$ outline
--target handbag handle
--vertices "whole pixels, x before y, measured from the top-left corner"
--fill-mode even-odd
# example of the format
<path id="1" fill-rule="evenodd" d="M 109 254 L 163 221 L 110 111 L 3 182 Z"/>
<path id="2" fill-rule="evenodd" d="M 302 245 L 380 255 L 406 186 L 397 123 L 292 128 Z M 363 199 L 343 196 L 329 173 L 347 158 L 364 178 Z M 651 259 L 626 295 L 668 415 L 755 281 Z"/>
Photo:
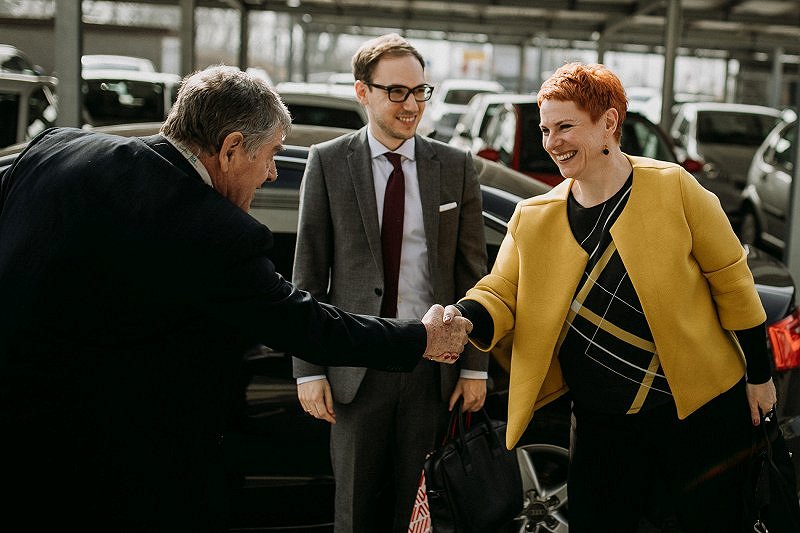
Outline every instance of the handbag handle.
<path id="1" fill-rule="evenodd" d="M 457 401 L 451 413 L 448 425 L 448 433 L 444 439 L 445 444 L 450 439 L 458 449 L 464 470 L 468 473 L 472 471 L 472 462 L 469 450 L 465 445 L 465 426 L 467 430 L 471 424 L 471 412 L 462 413 L 463 398 L 461 396 Z M 505 448 L 504 443 L 501 443 L 486 410 L 482 407 L 477 413 L 486 429 L 486 433 L 485 437 L 489 442 L 492 453 L 495 457 L 499 456 L 505 452 Z M 464 420 L 466 417 L 466 424 Z"/>

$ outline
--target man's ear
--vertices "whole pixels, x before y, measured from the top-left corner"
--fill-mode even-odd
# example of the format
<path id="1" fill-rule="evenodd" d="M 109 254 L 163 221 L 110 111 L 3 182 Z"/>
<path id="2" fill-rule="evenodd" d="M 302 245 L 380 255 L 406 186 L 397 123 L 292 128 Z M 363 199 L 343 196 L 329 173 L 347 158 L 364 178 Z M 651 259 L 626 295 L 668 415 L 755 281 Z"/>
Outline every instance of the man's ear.
<path id="1" fill-rule="evenodd" d="M 243 133 L 235 131 L 226 136 L 223 142 L 218 155 L 220 166 L 223 171 L 227 172 L 235 157 L 244 155 L 244 142 Z"/>
<path id="2" fill-rule="evenodd" d="M 366 105 L 366 93 L 369 87 L 361 80 L 356 80 L 354 88 L 355 88 L 355 93 L 357 98 L 362 105 Z"/>

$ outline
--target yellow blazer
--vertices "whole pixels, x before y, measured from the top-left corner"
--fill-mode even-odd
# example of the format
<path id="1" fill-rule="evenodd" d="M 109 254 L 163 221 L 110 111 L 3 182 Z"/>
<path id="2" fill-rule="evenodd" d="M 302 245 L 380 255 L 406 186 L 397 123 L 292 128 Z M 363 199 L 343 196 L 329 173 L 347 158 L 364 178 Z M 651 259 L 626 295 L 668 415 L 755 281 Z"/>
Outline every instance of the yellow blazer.
<path id="1" fill-rule="evenodd" d="M 764 322 L 766 317 L 746 261 L 746 253 L 733 232 L 716 196 L 701 187 L 681 166 L 652 159 L 628 156 L 633 167 L 633 186 L 628 202 L 610 231 L 639 297 L 681 420 L 743 378 L 745 367 L 743 356 L 731 330 L 747 329 Z M 588 256 L 574 238 L 568 222 L 566 202 L 573 180 L 567 179 L 547 193 L 522 201 L 516 208 L 492 271 L 464 296 L 483 305 L 494 319 L 494 337 L 489 345 L 473 344 L 486 352 L 512 333 L 507 440 L 509 450 L 516 444 L 533 417 L 534 410 L 567 392 L 555 348 L 575 290 L 588 261 Z"/>

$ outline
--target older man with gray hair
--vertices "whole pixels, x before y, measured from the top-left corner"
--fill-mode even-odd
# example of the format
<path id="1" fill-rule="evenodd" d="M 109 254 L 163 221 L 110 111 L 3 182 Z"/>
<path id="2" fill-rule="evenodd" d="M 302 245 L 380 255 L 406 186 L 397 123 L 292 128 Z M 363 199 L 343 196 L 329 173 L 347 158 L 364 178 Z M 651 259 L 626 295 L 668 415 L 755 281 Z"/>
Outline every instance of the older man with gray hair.
<path id="1" fill-rule="evenodd" d="M 290 116 L 277 94 L 263 82 L 236 69 L 215 66 L 187 77 L 160 135 L 147 138 L 125 138 L 66 128 L 47 129 L 0 176 L 0 415 L 4 436 L 0 454 L 5 490 L 2 521 L 32 530 L 129 531 L 214 531 L 224 529 L 223 435 L 233 399 L 241 392 L 237 379 L 243 353 L 254 345 L 263 344 L 327 365 L 361 365 L 392 371 L 411 371 L 422 357 L 451 363 L 462 350 L 471 323 L 435 305 L 423 320 L 388 320 L 349 314 L 315 300 L 280 277 L 270 259 L 272 232 L 246 213 L 258 186 L 276 179 L 275 157 L 290 126 Z"/>

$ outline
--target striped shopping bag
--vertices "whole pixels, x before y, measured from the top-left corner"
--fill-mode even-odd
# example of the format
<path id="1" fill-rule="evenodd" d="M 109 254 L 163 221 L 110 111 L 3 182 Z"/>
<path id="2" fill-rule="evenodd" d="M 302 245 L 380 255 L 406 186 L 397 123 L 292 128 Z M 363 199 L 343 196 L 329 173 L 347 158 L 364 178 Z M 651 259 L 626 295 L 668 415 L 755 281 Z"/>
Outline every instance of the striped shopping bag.
<path id="1" fill-rule="evenodd" d="M 432 533 L 430 509 L 429 509 L 424 469 L 420 477 L 419 485 L 413 508 L 408 530 L 408 533 Z"/>

